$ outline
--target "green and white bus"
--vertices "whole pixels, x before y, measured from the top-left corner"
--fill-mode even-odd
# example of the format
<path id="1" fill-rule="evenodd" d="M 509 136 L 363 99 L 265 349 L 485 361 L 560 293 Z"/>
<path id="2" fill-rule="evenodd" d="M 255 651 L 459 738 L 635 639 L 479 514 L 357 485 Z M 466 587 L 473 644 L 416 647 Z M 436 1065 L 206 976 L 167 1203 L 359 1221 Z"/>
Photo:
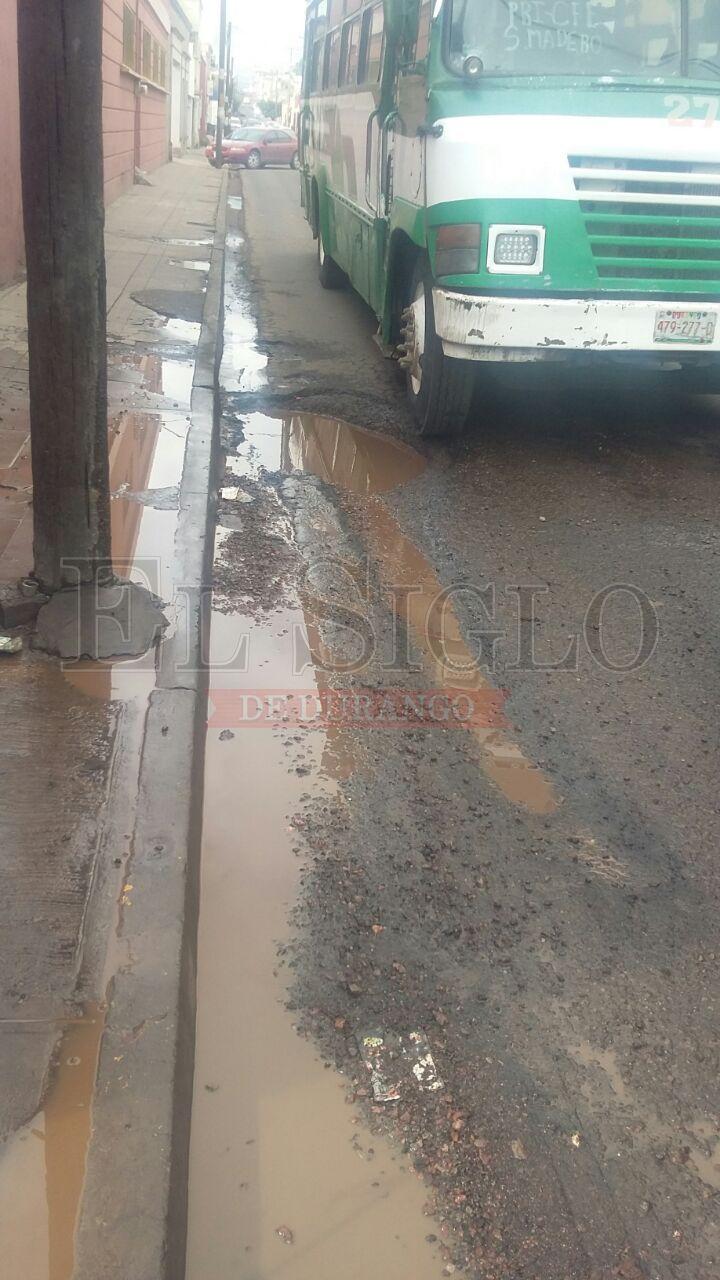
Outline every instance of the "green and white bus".
<path id="1" fill-rule="evenodd" d="M 329 288 L 348 279 L 376 312 L 385 348 L 400 358 L 420 433 L 448 434 L 463 429 L 479 361 L 636 361 L 688 372 L 700 390 L 720 373 L 720 0 L 312 0 L 307 9 L 303 99 L 300 121 L 302 202 L 318 245 L 320 279 Z"/>

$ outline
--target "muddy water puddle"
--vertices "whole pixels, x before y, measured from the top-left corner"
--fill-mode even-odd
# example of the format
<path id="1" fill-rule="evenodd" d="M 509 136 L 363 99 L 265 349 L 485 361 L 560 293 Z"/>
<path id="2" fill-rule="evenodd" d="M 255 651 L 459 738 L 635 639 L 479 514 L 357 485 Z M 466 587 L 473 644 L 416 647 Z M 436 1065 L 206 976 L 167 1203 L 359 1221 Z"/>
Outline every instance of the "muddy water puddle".
<path id="1" fill-rule="evenodd" d="M 347 1080 L 322 1065 L 312 1044 L 298 1034 L 286 1002 L 287 985 L 278 955 L 300 887 L 294 816 L 310 798 L 321 805 L 335 797 L 337 784 L 355 765 L 354 753 L 332 727 L 307 734 L 280 720 L 251 722 L 246 707 L 272 690 L 278 698 L 321 691 L 328 677 L 311 660 L 321 645 L 315 620 L 294 586 L 281 607 L 246 613 L 238 597 L 236 611 L 213 611 L 210 647 L 211 689 L 206 763 L 199 956 L 195 1095 L 193 1109 L 187 1280 L 261 1280 L 280 1273 L 292 1280 L 364 1279 L 370 1273 L 391 1280 L 440 1277 L 444 1263 L 425 1241 L 433 1225 L 424 1215 L 427 1191 L 385 1139 L 367 1134 L 347 1099 Z M 413 449 L 341 422 L 302 413 L 276 419 L 256 412 L 235 423 L 239 446 L 228 454 L 224 501 L 238 504 L 238 528 L 252 519 L 264 473 L 312 474 L 357 501 L 365 541 L 388 582 L 415 585 L 419 603 L 408 622 L 421 641 L 431 603 L 441 586 L 427 561 L 405 537 L 378 496 L 420 475 L 426 463 Z M 543 803 L 545 780 L 505 737 L 479 738 L 501 788 L 514 797 L 519 773 L 529 773 L 520 802 Z M 223 583 L 233 534 L 221 527 L 216 538 L 216 573 Z M 471 661 L 454 614 L 445 625 L 453 655 Z M 299 635 L 304 636 L 303 662 L 297 663 Z M 326 537 L 332 541 L 336 528 L 329 516 Z M 509 785 L 497 761 L 504 754 Z M 472 680 L 482 681 L 473 664 Z"/>
<path id="2" fill-rule="evenodd" d="M 378 496 L 416 478 L 425 468 L 425 460 L 409 447 L 342 421 L 302 412 L 277 419 L 257 412 L 247 416 L 243 430 L 244 442 L 236 457 L 228 457 L 228 469 L 239 478 L 259 475 L 262 471 L 312 474 L 348 496 L 348 508 L 356 520 L 368 551 L 392 600 L 402 599 L 403 619 L 424 655 L 426 668 L 439 689 L 474 696 L 480 706 L 484 697 L 496 693 L 466 642 L 452 602 L 444 597 L 443 586 L 428 559 L 402 531 L 394 516 Z M 477 723 L 471 730 L 479 747 L 482 770 L 511 802 L 539 814 L 552 814 L 560 803 L 550 780 L 525 756 L 509 731 Z M 400 596 L 392 588 L 404 588 Z"/>
<path id="3" fill-rule="evenodd" d="M 238 614 L 212 615 L 210 723 L 207 742 L 199 951 L 195 1098 L 193 1107 L 187 1280 L 265 1280 L 280 1274 L 291 1280 L 364 1280 L 369 1273 L 391 1280 L 438 1280 L 443 1266 L 424 1240 L 432 1224 L 423 1214 L 426 1191 L 385 1142 L 364 1132 L 347 1103 L 342 1078 L 324 1067 L 311 1045 L 298 1035 L 285 1003 L 286 984 L 278 963 L 277 946 L 287 935 L 287 918 L 299 888 L 299 871 L 289 819 L 310 789 L 319 801 L 333 794 L 333 783 L 322 770 L 322 734 L 302 735 L 300 746 L 276 729 L 237 726 L 228 692 L 273 687 L 308 689 L 308 675 L 292 676 L 292 636 L 304 618 L 300 606 L 276 610 L 259 620 Z"/>
<path id="4" fill-rule="evenodd" d="M 52 1080 L 40 1111 L 10 1139 L 0 1164 L 0 1251 L 3 1274 L 10 1280 L 72 1280 L 75 1254 L 75 1230 L 82 1194 L 91 1121 L 91 1106 L 105 1014 L 101 1005 L 89 1005 L 83 1016 L 57 1025 L 61 1033 Z"/>
<path id="5" fill-rule="evenodd" d="M 166 634 L 171 635 L 174 618 L 173 596 L 176 586 L 174 570 L 175 539 L 179 504 L 178 487 L 181 478 L 189 428 L 194 361 L 186 359 L 173 359 L 156 354 L 124 355 L 112 364 L 112 371 L 122 379 L 132 374 L 132 385 L 138 396 L 145 395 L 172 404 L 172 408 L 123 408 L 111 419 L 109 453 L 111 492 L 111 533 L 114 571 L 120 576 L 141 583 L 163 600 L 170 627 Z M 92 697 L 144 705 L 155 684 L 157 655 L 154 649 L 135 659 L 96 662 L 85 659 L 63 665 L 63 675 L 72 685 Z"/>
<path id="6" fill-rule="evenodd" d="M 104 995 L 119 958 L 112 929 L 104 972 L 95 979 L 97 1001 L 73 1017 L 57 998 L 30 999 L 21 1007 L 25 1016 L 3 1019 L 3 1033 L 22 1037 L 29 1054 L 37 1052 L 38 1080 L 54 1042 L 55 1050 L 47 1071 L 45 1092 L 39 1111 L 0 1146 L 0 1274 L 8 1280 L 71 1280 L 74 1266 L 75 1232 L 83 1193 L 86 1155 L 91 1129 L 91 1105 L 105 1014 L 98 993 Z M 148 585 L 165 600 L 173 599 L 177 504 L 154 499 L 180 483 L 189 424 L 189 405 L 194 362 L 168 359 L 166 354 L 125 352 L 111 355 L 109 371 L 111 417 L 109 443 L 112 498 L 111 511 L 112 551 L 117 572 Z M 131 662 L 57 664 L 27 652 L 15 659 L 15 678 L 43 688 L 42 700 L 49 716 L 57 703 L 68 705 L 68 684 L 78 691 L 70 710 L 80 712 L 90 698 L 97 702 L 122 702 L 122 754 L 130 777 L 139 764 L 144 710 L 156 680 L 155 651 Z M 124 867 L 120 864 L 110 873 L 109 899 L 117 892 L 118 912 L 124 885 Z M 73 825 L 67 827 L 58 813 L 56 839 L 73 841 Z M 33 782 L 39 791 L 48 781 L 42 775 Z M 90 823 L 95 815 L 79 814 L 75 820 Z M 62 869 L 57 866 L 57 881 L 63 893 Z M 59 750 L 67 750 L 66 738 L 60 738 Z M 165 406 L 146 409 L 147 401 Z M 27 771 L 35 769 L 30 756 Z"/>

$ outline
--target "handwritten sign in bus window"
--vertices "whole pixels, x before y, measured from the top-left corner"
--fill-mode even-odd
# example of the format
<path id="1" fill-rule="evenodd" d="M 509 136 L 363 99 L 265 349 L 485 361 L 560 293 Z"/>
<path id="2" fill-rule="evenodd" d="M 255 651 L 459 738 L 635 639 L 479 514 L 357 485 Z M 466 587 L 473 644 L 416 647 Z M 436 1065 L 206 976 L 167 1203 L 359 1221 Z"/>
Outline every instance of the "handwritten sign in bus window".
<path id="1" fill-rule="evenodd" d="M 523 51 L 564 55 L 566 60 L 608 58 L 609 69 L 615 61 L 618 68 L 629 61 L 649 67 L 678 56 L 680 36 L 680 11 L 676 0 L 637 0 L 631 4 L 599 3 L 592 0 L 507 0 L 507 20 L 503 33 L 505 51 L 510 55 Z"/>
<path id="2" fill-rule="evenodd" d="M 469 55 L 481 56 L 486 73 L 628 75 L 655 78 L 680 76 L 683 68 L 682 40 L 688 41 L 685 56 L 693 75 L 720 79 L 720 0 L 689 0 L 689 22 L 682 23 L 682 0 L 452 0 L 449 45 L 450 64 L 459 71 Z"/>

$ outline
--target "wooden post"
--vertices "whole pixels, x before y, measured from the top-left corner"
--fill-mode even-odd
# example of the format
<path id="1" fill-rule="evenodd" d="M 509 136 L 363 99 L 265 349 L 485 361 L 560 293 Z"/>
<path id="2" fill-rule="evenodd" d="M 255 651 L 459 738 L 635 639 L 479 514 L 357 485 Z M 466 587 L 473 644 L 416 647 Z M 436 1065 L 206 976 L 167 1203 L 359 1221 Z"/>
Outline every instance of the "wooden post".
<path id="1" fill-rule="evenodd" d="M 64 562 L 79 564 L 81 581 L 91 581 L 100 565 L 110 560 L 110 509 L 108 463 L 106 314 L 102 140 L 102 0 L 18 0 L 18 36 L 23 197 L 27 266 L 29 372 L 33 493 L 35 574 L 46 591 L 78 582 L 78 569 Z"/>

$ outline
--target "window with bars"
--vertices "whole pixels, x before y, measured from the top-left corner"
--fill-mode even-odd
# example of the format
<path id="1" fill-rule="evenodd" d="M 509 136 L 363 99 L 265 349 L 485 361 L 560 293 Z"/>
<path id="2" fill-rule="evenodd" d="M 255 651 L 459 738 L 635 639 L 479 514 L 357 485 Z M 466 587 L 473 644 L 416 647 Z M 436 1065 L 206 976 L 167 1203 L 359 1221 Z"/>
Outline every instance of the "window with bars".
<path id="1" fill-rule="evenodd" d="M 125 4 L 123 10 L 123 64 L 129 68 L 135 71 L 137 58 L 136 43 L 136 15 L 129 5 Z"/>
<path id="2" fill-rule="evenodd" d="M 147 29 L 143 29 L 142 36 L 142 62 L 141 71 L 144 78 L 150 80 L 152 79 L 152 35 Z"/>
<path id="3" fill-rule="evenodd" d="M 167 88 L 167 53 L 160 41 L 155 38 L 147 27 L 137 21 L 134 10 L 126 3 L 123 12 L 123 66 L 139 75 L 150 83 L 163 88 Z"/>

